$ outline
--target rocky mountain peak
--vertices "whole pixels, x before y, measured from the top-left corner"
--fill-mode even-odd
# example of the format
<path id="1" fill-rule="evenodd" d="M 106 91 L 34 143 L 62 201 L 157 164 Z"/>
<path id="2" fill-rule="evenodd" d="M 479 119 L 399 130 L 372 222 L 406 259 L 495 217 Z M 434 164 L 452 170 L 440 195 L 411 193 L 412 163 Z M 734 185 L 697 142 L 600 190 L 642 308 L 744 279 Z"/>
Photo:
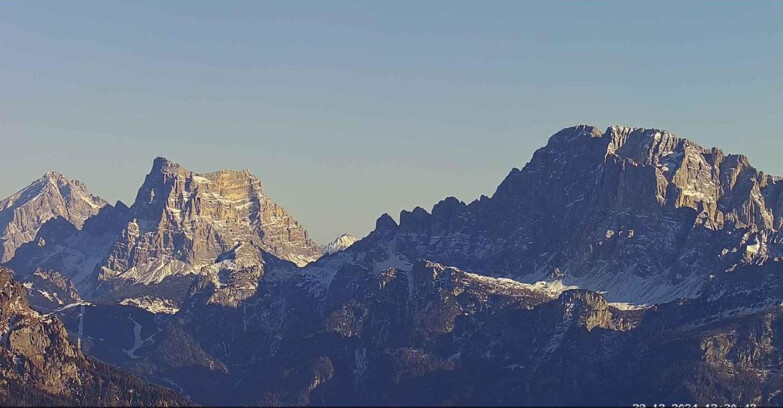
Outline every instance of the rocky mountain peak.
<path id="1" fill-rule="evenodd" d="M 58 172 L 52 171 L 47 171 L 41 178 L 41 179 L 52 180 L 62 180 L 67 182 L 67 178 L 62 174 Z"/>
<path id="2" fill-rule="evenodd" d="M 160 157 L 155 159 L 151 170 L 145 179 L 130 210 L 130 218 L 118 241 L 110 252 L 101 272 L 103 277 L 110 279 L 118 278 L 145 283 L 158 283 L 170 276 L 198 273 L 202 267 L 214 263 L 218 256 L 231 251 L 238 242 L 252 242 L 259 248 L 276 256 L 302 266 L 318 258 L 322 253 L 304 228 L 284 209 L 265 195 L 261 181 L 246 170 L 222 170 L 205 173 L 193 172 L 181 165 Z"/>
<path id="3" fill-rule="evenodd" d="M 182 172 L 188 172 L 181 165 L 166 158 L 161 156 L 157 156 L 153 161 L 153 165 L 149 175 L 158 174 L 178 174 Z"/>
<path id="4" fill-rule="evenodd" d="M 336 238 L 331 242 L 327 244 L 322 246 L 321 249 L 325 254 L 333 253 L 344 250 L 354 244 L 359 239 L 349 234 L 342 234 Z"/>
<path id="5" fill-rule="evenodd" d="M 765 175 L 752 167 L 746 156 L 725 154 L 718 148 L 706 149 L 698 144 L 665 130 L 611 126 L 602 133 L 595 127 L 580 125 L 564 129 L 552 136 L 546 146 L 535 153 L 533 159 L 521 170 L 513 170 L 494 195 L 502 200 L 529 199 L 520 196 L 529 192 L 531 177 L 541 181 L 562 178 L 563 183 L 578 180 L 585 186 L 598 182 L 608 189 L 600 191 L 602 203 L 648 211 L 659 211 L 660 207 L 690 208 L 704 214 L 698 219 L 713 229 L 720 228 L 727 222 L 739 227 L 752 226 L 763 229 L 777 229 L 781 226 L 780 214 L 776 211 L 780 197 L 779 179 Z M 567 204 L 580 197 L 562 197 L 560 203 Z M 546 185 L 541 183 L 536 189 L 546 190 Z"/>
<path id="6" fill-rule="evenodd" d="M 177 163 L 161 157 L 155 159 L 132 205 L 128 207 L 121 203 L 114 207 L 109 206 L 87 222 L 83 229 L 68 228 L 56 222 L 47 223 L 37 241 L 20 248 L 24 256 L 9 263 L 23 276 L 30 276 L 38 268 L 56 270 L 72 281 L 85 299 L 107 296 L 118 302 L 140 298 L 175 305 L 183 299 L 196 276 L 210 272 L 208 266 L 225 263 L 218 257 L 236 255 L 239 268 L 259 262 L 261 253 L 250 256 L 249 247 L 302 266 L 319 258 L 322 253 L 299 222 L 264 193 L 261 182 L 247 170 L 223 170 L 206 173 L 196 173 Z M 235 247 L 239 242 L 248 247 Z"/>
<path id="7" fill-rule="evenodd" d="M 399 227 L 394 229 L 396 250 L 411 259 L 423 258 L 484 274 L 519 279 L 525 282 L 565 280 L 565 284 L 596 290 L 606 290 L 609 301 L 657 302 L 698 295 L 707 278 L 717 270 L 735 270 L 743 264 L 763 264 L 780 257 L 779 231 L 783 224 L 783 181 L 754 169 L 743 155 L 724 154 L 719 148 L 706 148 L 666 130 L 612 126 L 603 131 L 593 126 L 579 125 L 556 132 L 522 169 L 512 169 L 491 197 L 483 197 L 466 205 L 453 197 L 436 204 L 429 213 L 423 207 L 401 212 Z M 655 292 L 642 289 L 656 286 Z"/>
<path id="8" fill-rule="evenodd" d="M 376 221 L 375 231 L 394 231 L 398 228 L 398 224 L 394 220 L 388 213 L 385 213 L 379 217 Z"/>
<path id="9" fill-rule="evenodd" d="M 0 262 L 6 262 L 11 259 L 16 251 L 22 244 L 32 241 L 41 226 L 47 221 L 53 218 L 61 217 L 81 229 L 85 220 L 95 214 L 107 203 L 103 200 L 89 193 L 85 185 L 77 180 L 70 180 L 58 172 L 47 172 L 40 178 L 36 180 L 26 187 L 0 202 Z"/>
<path id="10" fill-rule="evenodd" d="M 244 194 L 248 196 L 264 194 L 261 182 L 247 170 L 222 170 L 206 173 L 194 173 L 183 166 L 162 157 L 158 157 L 153 161 L 153 165 L 138 193 L 134 205 L 141 205 L 145 203 L 162 202 L 186 193 L 194 194 L 200 191 L 209 194 L 234 196 Z"/>

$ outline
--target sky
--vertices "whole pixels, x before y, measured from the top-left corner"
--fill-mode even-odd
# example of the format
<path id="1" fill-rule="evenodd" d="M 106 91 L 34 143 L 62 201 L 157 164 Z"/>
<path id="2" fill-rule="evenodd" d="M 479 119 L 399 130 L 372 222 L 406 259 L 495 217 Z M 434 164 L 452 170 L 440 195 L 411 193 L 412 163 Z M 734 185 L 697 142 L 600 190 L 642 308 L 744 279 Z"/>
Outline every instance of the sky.
<path id="1" fill-rule="evenodd" d="M 783 45 L 782 2 L 200 2 L 0 2 L 0 197 L 7 197 L 52 169 L 84 182 L 92 192 L 109 201 L 131 202 L 156 156 L 164 156 L 196 172 L 247 168 L 260 178 L 268 195 L 294 215 L 322 244 L 345 232 L 364 237 L 380 215 L 420 206 L 427 208 L 449 195 L 467 202 L 492 192 L 513 167 L 521 168 L 555 131 L 577 124 L 592 124 L 604 128 L 614 124 L 665 129 L 709 147 L 718 146 L 729 152 L 746 154 L 755 166 L 770 174 L 783 175 Z"/>

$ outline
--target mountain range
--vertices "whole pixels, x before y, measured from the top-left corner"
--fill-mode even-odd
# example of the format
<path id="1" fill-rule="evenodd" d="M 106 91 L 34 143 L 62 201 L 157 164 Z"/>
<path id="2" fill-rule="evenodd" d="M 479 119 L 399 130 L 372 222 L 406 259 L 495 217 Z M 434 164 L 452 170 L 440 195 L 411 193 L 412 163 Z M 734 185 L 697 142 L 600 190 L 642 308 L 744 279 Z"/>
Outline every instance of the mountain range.
<path id="1" fill-rule="evenodd" d="M 135 202 L 129 207 L 119 201 L 115 206 L 106 205 L 80 228 L 62 217 L 42 226 L 38 232 L 37 241 L 20 247 L 20 254 L 7 263 L 18 273 L 27 276 L 39 269 L 56 270 L 75 284 L 80 294 L 96 298 L 105 297 L 113 300 L 177 308 L 188 288 L 198 274 L 215 267 L 218 257 L 226 256 L 238 245 L 248 245 L 301 266 L 318 258 L 322 252 L 295 219 L 265 195 L 261 182 L 247 171 L 222 171 L 201 174 L 192 172 L 163 158 L 157 158 L 139 190 Z"/>
<path id="2" fill-rule="evenodd" d="M 636 403 L 783 404 L 783 235 L 783 180 L 753 168 L 747 157 L 706 148 L 664 130 L 614 126 L 604 130 L 582 124 L 556 132 L 522 169 L 513 169 L 492 194 L 467 203 L 449 196 L 428 210 L 420 207 L 399 213 L 399 223 L 386 213 L 378 218 L 374 230 L 359 240 L 345 234 L 326 246 L 318 246 L 294 217 L 264 194 L 261 181 L 245 170 L 195 173 L 163 158 L 156 158 L 132 205 L 109 204 L 89 194 L 83 185 L 52 172 L 0 204 L 4 265 L 14 271 L 12 299 L 22 299 L 56 325 L 61 323 L 78 350 L 153 383 L 176 391 L 144 403 L 190 401 L 210 405 L 627 405 Z M 0 364 L 0 368 L 19 374 L 18 361 L 33 361 L 23 353 Z"/>

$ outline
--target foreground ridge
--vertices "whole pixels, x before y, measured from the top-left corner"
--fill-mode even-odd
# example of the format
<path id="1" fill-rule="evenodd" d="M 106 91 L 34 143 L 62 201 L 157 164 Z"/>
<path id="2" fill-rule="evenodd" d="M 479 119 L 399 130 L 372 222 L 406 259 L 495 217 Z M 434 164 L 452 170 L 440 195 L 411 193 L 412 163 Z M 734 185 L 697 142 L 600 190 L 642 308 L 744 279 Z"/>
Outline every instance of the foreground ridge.
<path id="1" fill-rule="evenodd" d="M 2 374 L 0 385 L 0 404 L 7 406 L 14 405 L 77 405 L 98 406 L 102 405 L 187 406 L 189 402 L 172 391 L 164 388 L 151 385 L 112 366 L 84 356 L 80 349 L 68 340 L 65 329 L 58 319 L 40 315 L 29 307 L 22 285 L 11 279 L 11 271 L 0 267 L 0 332 L 3 340 L 0 344 L 0 370 Z"/>

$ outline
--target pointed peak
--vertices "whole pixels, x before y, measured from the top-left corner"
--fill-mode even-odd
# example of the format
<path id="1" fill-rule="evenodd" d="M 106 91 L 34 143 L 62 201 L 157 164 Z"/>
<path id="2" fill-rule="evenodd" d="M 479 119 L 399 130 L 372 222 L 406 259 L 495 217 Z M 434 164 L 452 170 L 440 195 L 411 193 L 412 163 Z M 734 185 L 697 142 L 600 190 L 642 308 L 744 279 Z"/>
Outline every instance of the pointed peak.
<path id="1" fill-rule="evenodd" d="M 164 157 L 157 157 L 153 160 L 153 164 L 150 174 L 184 174 L 189 171 L 181 165 L 172 161 L 171 161 Z"/>
<path id="2" fill-rule="evenodd" d="M 427 210 L 420 206 L 416 206 L 413 210 L 412 212 L 413 214 L 424 215 L 429 215 L 429 213 Z"/>
<path id="3" fill-rule="evenodd" d="M 359 240 L 359 239 L 349 234 L 345 233 L 336 238 L 331 242 L 321 247 L 322 251 L 326 253 L 332 253 L 344 250 L 352 245 Z"/>
<path id="4" fill-rule="evenodd" d="M 69 179 L 59 172 L 50 171 L 24 188 L 4 200 L 0 204 L 0 211 L 12 207 L 20 207 L 30 202 L 40 195 L 45 194 L 53 196 L 59 196 L 67 201 L 67 205 L 76 205 L 75 202 L 85 203 L 90 209 L 85 211 L 81 216 L 72 219 L 77 225 L 81 225 L 83 219 L 97 212 L 97 210 L 107 204 L 103 199 L 90 193 L 86 185 L 77 179 Z"/>
<path id="5" fill-rule="evenodd" d="M 158 166 L 162 166 L 169 163 L 174 163 L 168 159 L 167 158 L 162 156 L 159 156 L 153 159 L 153 165 Z"/>
<path id="6" fill-rule="evenodd" d="M 125 210 L 129 209 L 129 206 L 122 201 L 121 200 L 117 200 L 114 206 L 116 208 Z"/>
<path id="7" fill-rule="evenodd" d="M 433 206 L 432 211 L 432 215 L 439 215 L 443 214 L 447 215 L 451 215 L 463 208 L 467 206 L 466 204 L 455 197 L 451 196 L 442 200 Z"/>
<path id="8" fill-rule="evenodd" d="M 378 231 L 395 231 L 398 227 L 397 223 L 394 220 L 388 213 L 385 213 L 379 217 L 376 221 L 376 225 L 375 230 Z"/>
<path id="9" fill-rule="evenodd" d="M 71 183 L 71 181 L 62 174 L 58 172 L 52 171 L 47 172 L 24 188 L 19 193 L 27 191 L 34 191 L 32 190 L 40 191 L 48 185 L 53 185 L 57 187 Z"/>
<path id="10" fill-rule="evenodd" d="M 39 179 L 44 180 L 63 180 L 67 182 L 68 180 L 63 174 L 55 171 L 48 171 Z"/>
<path id="11" fill-rule="evenodd" d="M 86 193 L 86 188 L 82 183 L 77 180 L 72 181 L 68 179 L 59 172 L 50 171 L 10 196 L 0 201 L 0 211 L 12 207 L 16 207 L 30 201 L 39 195 L 45 193 L 49 193 L 60 194 L 63 187 L 71 185 Z"/>

